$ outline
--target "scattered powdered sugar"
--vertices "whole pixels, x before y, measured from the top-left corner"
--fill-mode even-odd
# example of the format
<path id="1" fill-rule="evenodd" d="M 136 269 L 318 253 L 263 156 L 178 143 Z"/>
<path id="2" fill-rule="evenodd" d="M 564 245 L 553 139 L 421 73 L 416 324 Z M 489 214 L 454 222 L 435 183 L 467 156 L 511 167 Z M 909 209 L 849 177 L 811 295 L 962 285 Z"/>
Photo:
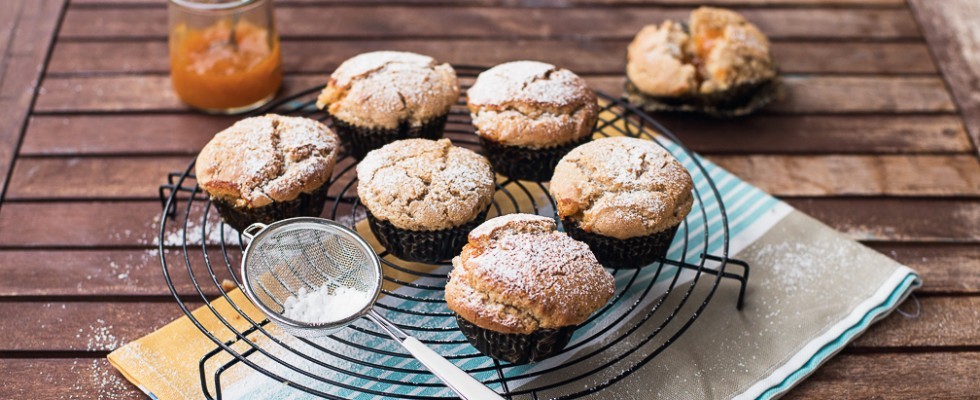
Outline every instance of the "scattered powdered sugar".
<path id="1" fill-rule="evenodd" d="M 346 287 L 337 287 L 329 285 L 325 285 L 311 292 L 304 288 L 300 288 L 294 296 L 289 296 L 283 303 L 285 316 L 294 320 L 313 323 L 320 322 L 334 322 L 355 314 L 365 308 L 371 300 L 371 293 Z"/>
<path id="2" fill-rule="evenodd" d="M 517 61 L 501 64 L 481 73 L 467 94 L 469 103 L 476 105 L 500 105 L 515 101 L 537 103 L 564 105 L 571 105 L 588 98 L 588 87 L 585 81 L 570 71 L 545 63 L 534 61 Z"/>

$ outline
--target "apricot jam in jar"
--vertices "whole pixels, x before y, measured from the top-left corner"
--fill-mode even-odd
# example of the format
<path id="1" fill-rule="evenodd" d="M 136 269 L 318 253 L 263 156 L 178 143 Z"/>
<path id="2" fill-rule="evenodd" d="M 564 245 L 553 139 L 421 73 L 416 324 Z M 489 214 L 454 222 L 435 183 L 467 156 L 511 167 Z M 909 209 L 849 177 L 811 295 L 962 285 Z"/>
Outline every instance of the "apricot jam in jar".
<path id="1" fill-rule="evenodd" d="M 169 43 L 172 84 L 179 98 L 190 106 L 206 112 L 230 114 L 246 112 L 262 106 L 273 98 L 282 83 L 282 71 L 279 38 L 274 25 L 272 0 L 169 0 L 170 28 Z"/>

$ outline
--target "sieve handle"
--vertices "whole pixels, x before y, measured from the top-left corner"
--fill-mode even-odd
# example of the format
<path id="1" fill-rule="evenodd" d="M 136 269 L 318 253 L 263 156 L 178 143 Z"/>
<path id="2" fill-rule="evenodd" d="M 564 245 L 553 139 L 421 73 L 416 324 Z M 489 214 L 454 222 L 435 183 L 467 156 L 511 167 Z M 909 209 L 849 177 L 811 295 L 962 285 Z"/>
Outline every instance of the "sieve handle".
<path id="1" fill-rule="evenodd" d="M 267 227 L 267 225 L 260 223 L 253 223 L 246 228 L 241 232 L 242 236 L 243 236 L 249 240 L 252 240 L 255 235 L 259 232 Z"/>
<path id="2" fill-rule="evenodd" d="M 408 336 L 401 343 L 411 354 L 464 400 L 504 399 L 498 394 L 425 345 L 416 338 Z"/>

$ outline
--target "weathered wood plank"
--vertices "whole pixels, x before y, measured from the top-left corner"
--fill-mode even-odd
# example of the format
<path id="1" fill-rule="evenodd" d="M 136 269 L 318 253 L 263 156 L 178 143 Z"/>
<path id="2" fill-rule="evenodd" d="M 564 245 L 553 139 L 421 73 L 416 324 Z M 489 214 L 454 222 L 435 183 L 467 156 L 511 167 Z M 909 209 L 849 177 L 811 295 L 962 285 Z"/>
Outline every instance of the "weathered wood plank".
<path id="1" fill-rule="evenodd" d="M 780 6 L 784 7 L 803 6 L 839 6 L 862 7 L 899 7 L 905 4 L 902 0 L 467 0 L 465 5 L 520 7 L 557 7 L 561 8 L 584 5 L 646 5 L 650 6 L 665 5 L 686 5 L 691 6 L 708 5 L 731 6 Z M 457 6 L 463 4 L 449 0 L 279 0 L 276 4 L 359 4 L 382 5 L 404 4 L 409 5 L 424 5 Z M 72 6 L 108 6 L 129 5 L 152 6 L 163 7 L 158 0 L 71 0 Z"/>
<path id="2" fill-rule="evenodd" d="M 887 116 L 784 116 L 762 115 L 741 119 L 734 123 L 730 121 L 690 117 L 662 115 L 656 117 L 676 134 L 692 150 L 706 154 L 782 153 L 832 154 L 851 153 L 963 153 L 972 151 L 972 146 L 959 118 L 953 115 Z M 179 155 L 194 156 L 214 134 L 234 122 L 239 117 L 222 117 L 191 114 L 143 114 L 139 115 L 85 115 L 35 116 L 31 118 L 20 151 L 21 155 Z"/>
<path id="3" fill-rule="evenodd" d="M 160 272 L 159 254 L 156 249 L 139 250 L 0 250 L 0 275 L 5 277 L 0 283 L 0 297 L 25 296 L 133 296 L 144 295 L 165 296 L 171 294 Z M 917 292 L 931 294 L 980 294 L 980 274 L 975 273 L 980 267 L 980 247 L 975 244 L 917 244 L 886 242 L 870 244 L 872 248 L 918 271 L 923 276 L 924 286 Z M 184 269 L 183 261 L 177 256 L 179 249 L 168 250 L 168 263 L 173 263 L 171 277 L 179 293 L 197 293 Z M 190 250 L 191 263 L 206 293 L 213 296 L 218 294 L 217 288 L 206 273 L 199 247 Z M 231 277 L 218 248 L 214 247 L 208 254 L 219 275 L 218 282 Z M 237 268 L 240 252 L 236 246 L 229 252 L 233 271 Z"/>
<path id="4" fill-rule="evenodd" d="M 975 371 L 980 368 L 980 352 L 938 352 L 903 354 L 841 354 L 832 359 L 784 398 L 795 400 L 837 398 L 874 398 L 907 399 L 936 398 L 963 399 L 973 398 L 980 388 Z M 103 359 L 74 359 L 6 359 L 0 365 L 0 396 L 4 398 L 66 398 L 83 393 L 95 396 L 123 400 L 146 398 L 135 386 L 128 383 Z M 12 385 L 7 382 L 17 382 L 22 384 Z"/>
<path id="5" fill-rule="evenodd" d="M 0 345 L 0 351 L 111 351 L 128 342 L 148 334 L 183 314 L 173 302 L 112 302 L 0 301 L 0 315 L 7 320 L 19 320 L 18 324 L 4 324 L 0 329 L 5 339 Z M 980 345 L 980 297 L 928 297 L 920 300 L 922 306 L 919 318 L 906 318 L 896 313 L 870 329 L 857 341 L 849 346 L 856 348 L 909 347 L 956 347 Z M 193 310 L 202 302 L 187 304 Z"/>
<path id="6" fill-rule="evenodd" d="M 929 293 L 975 293 L 980 292 L 980 262 L 980 246 L 973 244 L 952 245 L 948 244 L 919 244 L 878 242 L 880 243 L 869 243 L 870 247 L 916 270 L 922 275 L 924 284 L 918 292 Z"/>
<path id="7" fill-rule="evenodd" d="M 859 348 L 879 348 L 884 347 L 897 348 L 908 347 L 977 346 L 980 342 L 980 297 L 928 297 L 919 299 L 920 308 L 918 318 L 909 318 L 895 312 L 874 326 L 848 346 Z M 914 312 L 915 306 L 912 301 L 907 301 L 899 308 L 909 312 Z"/>
<path id="8" fill-rule="evenodd" d="M 328 73 L 346 59 L 362 52 L 382 49 L 415 52 L 429 55 L 441 61 L 462 65 L 494 65 L 509 60 L 532 59 L 553 63 L 583 74 L 621 74 L 625 67 L 625 49 L 629 40 L 363 40 L 342 40 L 283 41 L 283 64 L 287 73 Z M 932 74 L 937 73 L 925 43 L 822 42 L 773 42 L 773 55 L 783 73 L 886 74 Z M 48 68 L 48 74 L 57 76 L 120 73 L 148 73 L 165 74 L 169 72 L 168 47 L 165 41 L 125 42 L 69 42 L 57 43 Z"/>
<path id="9" fill-rule="evenodd" d="M 58 18 L 65 4 L 65 0 L 45 0 L 43 1 L 12 1 L 4 4 L 4 17 L 0 17 L 2 28 L 0 50 L 0 201 L 5 191 L 8 173 L 14 158 L 40 78 L 42 67 L 53 39 Z"/>
<path id="10" fill-rule="evenodd" d="M 130 383 L 103 358 L 60 358 L 48 359 L 26 358 L 24 359 L 4 359 L 0 364 L 0 398 L 11 399 L 71 399 L 82 398 L 89 399 L 144 400 L 148 397 Z"/>
<path id="11" fill-rule="evenodd" d="M 10 202 L 0 212 L 0 245 L 6 248 L 61 247 L 69 248 L 137 246 L 147 248 L 155 247 L 159 226 L 160 203 L 153 201 L 127 201 L 123 202 Z M 792 205 L 843 232 L 854 239 L 872 241 L 953 242 L 979 242 L 980 234 L 976 228 L 980 222 L 980 204 L 972 200 L 897 199 L 893 198 L 876 199 L 792 198 L 787 200 Z M 191 229 L 195 238 L 199 235 L 199 228 Z"/>
<path id="12" fill-rule="evenodd" d="M 482 7 L 442 7 L 374 6 L 367 13 L 364 7 L 339 6 L 310 11 L 309 7 L 279 6 L 276 11 L 278 25 L 284 37 L 351 38 L 416 37 L 434 38 L 439 37 L 468 38 L 501 37 L 549 38 L 562 37 L 631 38 L 642 26 L 668 19 L 686 19 L 689 9 L 674 7 L 624 7 L 602 8 L 602 18 L 596 18 L 596 8 L 525 8 L 513 9 Z M 763 8 L 738 9 L 772 38 L 813 38 L 912 39 L 920 37 L 915 21 L 907 9 Z M 165 38 L 168 29 L 166 9 L 157 8 L 138 8 L 110 9 L 71 8 L 65 18 L 61 31 L 61 38 Z"/>
<path id="13" fill-rule="evenodd" d="M 708 158 L 736 175 L 768 192 L 778 196 L 804 196 L 875 195 L 902 196 L 980 196 L 980 162 L 973 155 L 939 156 L 777 156 L 750 155 L 746 156 L 714 156 Z M 11 192 L 17 187 L 17 181 L 11 181 Z M 41 183 L 39 187 L 49 186 Z"/>
<path id="14" fill-rule="evenodd" d="M 900 199 L 889 198 L 879 199 L 808 199 L 798 198 L 786 200 L 789 204 L 857 240 L 872 241 L 960 242 L 974 242 L 980 240 L 980 231 L 975 228 L 980 225 L 980 204 L 974 200 L 952 200 Z"/>
<path id="15" fill-rule="evenodd" d="M 839 398 L 886 399 L 921 399 L 925 398 L 968 399 L 975 398 L 980 391 L 980 380 L 976 380 L 976 371 L 980 370 L 980 352 L 958 352 L 954 353 L 875 354 L 848 354 L 835 357 L 783 398 L 793 400 Z"/>
<path id="16" fill-rule="evenodd" d="M 162 274 L 158 249 L 140 250 L 90 250 L 70 251 L 56 250 L 34 251 L 0 251 L 0 270 L 6 279 L 0 280 L 0 297 L 27 296 L 166 296 L 171 294 Z M 172 282 L 179 293 L 193 295 L 198 293 L 187 273 L 180 249 L 165 250 L 171 273 Z M 188 251 L 199 286 L 210 296 L 221 294 L 207 271 L 199 246 Z M 216 245 L 208 253 L 219 283 L 232 277 L 223 259 L 220 249 Z M 231 270 L 238 270 L 241 250 L 235 245 L 228 253 L 231 258 Z"/>
<path id="17" fill-rule="evenodd" d="M 977 21 L 980 16 L 980 3 L 970 0 L 957 0 L 941 2 L 918 0 L 910 0 L 909 3 L 938 62 L 941 70 L 953 94 L 965 123 L 971 135 L 978 154 L 980 154 L 980 97 L 976 95 L 980 90 L 980 29 L 977 29 Z"/>
<path id="18" fill-rule="evenodd" d="M 775 113 L 898 113 L 905 112 L 928 113 L 948 113 L 956 110 L 941 80 L 936 77 L 827 76 L 788 76 L 783 79 L 785 92 L 782 99 L 768 108 Z M 47 113 L 57 112 L 184 111 L 188 109 L 179 102 L 170 85 L 168 76 L 127 76 L 51 78 L 44 80 L 35 110 Z M 295 75 L 286 79 L 283 94 L 294 93 L 323 84 L 327 75 Z M 586 78 L 594 88 L 614 96 L 621 94 L 624 77 L 619 76 L 595 76 Z M 157 93 L 148 97 L 146 93 Z"/>
<path id="19" fill-rule="evenodd" d="M 980 162 L 971 155 L 939 156 L 837 156 L 738 155 L 734 156 L 711 156 L 710 159 L 745 180 L 777 196 L 814 196 L 867 195 L 910 196 L 980 196 Z M 185 156 L 170 157 L 143 157 L 27 158 L 19 160 L 14 169 L 7 196 L 10 200 L 85 199 L 154 199 L 158 197 L 158 186 L 168 172 L 184 170 L 190 158 Z"/>

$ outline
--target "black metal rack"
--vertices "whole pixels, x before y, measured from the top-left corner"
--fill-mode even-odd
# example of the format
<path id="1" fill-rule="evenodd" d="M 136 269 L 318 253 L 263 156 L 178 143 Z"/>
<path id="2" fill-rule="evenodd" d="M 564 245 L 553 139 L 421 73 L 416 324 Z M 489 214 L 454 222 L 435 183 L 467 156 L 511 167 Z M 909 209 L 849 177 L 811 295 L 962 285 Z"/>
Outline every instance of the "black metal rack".
<path id="1" fill-rule="evenodd" d="M 687 220 L 701 222 L 702 229 L 690 229 L 688 222 L 681 225 L 674 244 L 682 247 L 681 255 L 638 270 L 610 270 L 617 279 L 617 291 L 610 303 L 586 321 L 563 353 L 564 361 L 530 368 L 492 361 L 471 348 L 453 324 L 440 294 L 450 265 L 432 265 L 420 270 L 383 252 L 379 253 L 386 267 L 403 278 L 385 276 L 388 286 L 377 306 L 403 329 L 410 330 L 450 359 L 477 367 L 462 367 L 508 398 L 581 398 L 615 384 L 653 360 L 690 327 L 713 298 L 722 278 L 738 280 L 741 287 L 736 306 L 741 309 L 749 272 L 748 264 L 729 257 L 728 219 L 719 191 L 705 167 L 673 134 L 654 119 L 614 97 L 599 93 L 603 108 L 595 135 L 619 134 L 653 140 L 684 154 L 693 160 L 692 178 L 705 180 L 707 189 L 695 187 L 695 206 Z M 417 399 L 452 398 L 452 392 L 438 390 L 443 386 L 407 354 L 384 347 L 385 337 L 367 324 L 356 323 L 322 343 L 293 338 L 271 327 L 267 320 L 252 319 L 222 288 L 222 276 L 240 287 L 237 262 L 245 244 L 240 236 L 227 237 L 206 196 L 194 183 L 193 163 L 184 171 L 171 173 L 160 190 L 163 212 L 158 243 L 164 276 L 181 310 L 216 345 L 199 363 L 202 392 L 207 399 L 222 399 L 222 377 L 237 368 L 248 368 L 299 391 L 326 398 L 341 399 L 361 395 Z M 531 212 L 553 217 L 554 204 L 544 184 L 501 179 L 490 216 L 513 212 Z M 355 228 L 364 215 L 356 195 L 355 161 L 345 155 L 338 164 L 330 183 L 329 201 L 323 215 Z M 319 86 L 278 101 L 259 111 L 314 118 L 330 123 L 326 114 L 313 107 Z M 479 145 L 463 102 L 452 109 L 446 133 L 457 145 L 478 149 Z M 194 316 L 187 301 L 203 301 L 223 329 L 230 330 L 235 339 L 223 342 Z M 222 296 L 245 323 L 246 329 L 241 329 L 207 302 Z M 455 67 L 463 81 L 470 81 L 483 69 L 474 67 Z M 351 352 L 364 355 L 387 357 L 386 363 L 351 356 Z M 711 237 L 722 245 L 713 253 L 707 250 Z M 709 218 L 720 219 L 719 229 L 709 230 Z M 177 243 L 166 241 L 175 232 L 180 239 Z M 359 233 L 370 238 L 371 232 L 363 226 Z M 177 277 L 191 284 L 174 284 Z M 683 281 L 681 271 L 689 271 Z"/>

